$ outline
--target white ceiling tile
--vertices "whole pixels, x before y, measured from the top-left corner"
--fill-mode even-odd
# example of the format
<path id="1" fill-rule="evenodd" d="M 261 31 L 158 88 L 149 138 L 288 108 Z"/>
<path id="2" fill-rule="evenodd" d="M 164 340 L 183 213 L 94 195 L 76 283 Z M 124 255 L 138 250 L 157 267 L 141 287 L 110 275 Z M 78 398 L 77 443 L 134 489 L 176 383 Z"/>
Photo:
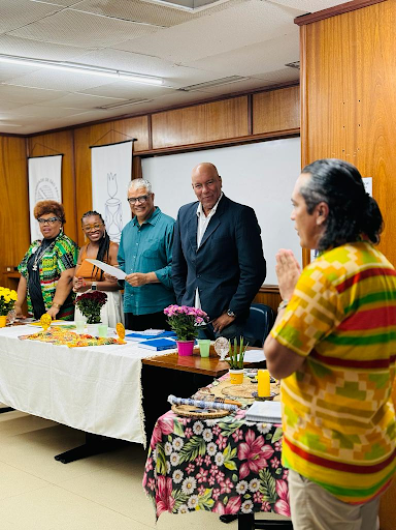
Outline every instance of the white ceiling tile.
<path id="1" fill-rule="evenodd" d="M 9 101 L 4 98 L 0 98 L 0 119 L 3 112 L 6 112 L 11 111 L 20 107 L 20 104 L 18 103 Z"/>
<path id="2" fill-rule="evenodd" d="M 37 22 L 9 33 L 18 37 L 52 43 L 69 45 L 71 42 L 74 46 L 88 48 L 102 48 L 117 44 L 131 38 L 138 37 L 151 32 L 150 27 L 126 21 L 118 20 L 79 12 L 67 9 L 53 16 L 46 17 Z"/>
<path id="3" fill-rule="evenodd" d="M 36 89 L 17 86 L 9 85 L 0 85 L 0 100 L 4 100 L 15 103 L 22 104 L 33 104 L 47 101 L 59 98 L 68 94 L 66 91 L 58 91 L 42 89 Z"/>
<path id="4" fill-rule="evenodd" d="M 75 108 L 63 108 L 55 106 L 47 106 L 49 107 L 34 105 L 24 105 L 26 106 L 21 106 L 17 109 L 13 111 L 13 115 L 18 119 L 24 117 L 34 117 L 42 119 L 59 118 L 72 116 L 81 113 L 81 109 Z"/>
<path id="5" fill-rule="evenodd" d="M 345 0 L 271 0 L 272 3 L 289 7 L 297 9 L 306 13 L 311 13 L 331 7 L 345 3 Z"/>
<path id="6" fill-rule="evenodd" d="M 141 54 L 130 53 L 113 49 L 104 49 L 86 53 L 74 62 L 90 65 L 118 69 L 132 72 L 162 77 L 166 76 L 168 71 L 174 67 L 174 63 L 161 59 Z"/>
<path id="7" fill-rule="evenodd" d="M 58 6 L 47 3 L 38 3 L 27 0 L 1 0 L 0 34 L 2 33 L 26 26 L 39 20 L 43 17 L 47 16 L 62 9 Z"/>
<path id="8" fill-rule="evenodd" d="M 219 77 L 227 75 L 254 76 L 257 74 L 278 70 L 287 63 L 299 60 L 299 33 L 296 25 L 289 34 L 278 37 L 271 40 L 244 47 L 228 52 L 208 57 L 189 63 L 189 66 L 208 71 L 217 72 Z"/>
<path id="9" fill-rule="evenodd" d="M 193 104 L 210 98 L 210 94 L 203 92 L 193 91 L 195 92 L 180 92 L 176 94 L 172 94 L 156 98 L 153 102 L 151 102 L 148 106 L 150 112 L 155 111 L 161 111 L 161 110 L 176 106 L 181 106 Z"/>
<path id="10" fill-rule="evenodd" d="M 25 75 L 32 73 L 37 70 L 37 66 L 33 67 L 31 66 L 21 65 L 9 64 L 0 62 L 0 83 L 4 83 L 18 76 Z"/>
<path id="11" fill-rule="evenodd" d="M 88 94 L 94 96 L 102 96 L 108 98 L 132 99 L 133 98 L 148 98 L 157 97 L 175 91 L 175 89 L 155 86 L 133 85 L 130 83 L 118 83 L 112 85 L 102 86 L 84 90 L 79 93 Z"/>
<path id="12" fill-rule="evenodd" d="M 159 27 L 171 27 L 176 25 L 221 11 L 231 8 L 246 0 L 231 0 L 222 4 L 216 5 L 205 10 L 194 13 L 185 11 L 164 5 L 162 6 L 157 4 L 144 2 L 140 0 L 113 0 L 110 2 L 107 0 L 86 0 L 75 6 L 75 9 L 87 12 L 96 13 L 105 16 L 109 16 L 140 23 L 148 24 Z"/>
<path id="13" fill-rule="evenodd" d="M 15 116 L 9 116 L 5 118 L 5 119 L 1 121 L 8 124 L 21 125 L 29 125 L 37 127 L 37 130 L 41 130 L 39 128 L 43 125 L 43 121 L 39 118 L 34 116 L 17 116 L 13 115 Z"/>
<path id="14" fill-rule="evenodd" d="M 59 6 L 66 7 L 73 6 L 78 4 L 81 3 L 81 0 L 29 0 L 32 2 L 43 3 L 47 3 L 54 4 Z"/>
<path id="15" fill-rule="evenodd" d="M 88 0 L 80 2 L 80 4 L 74 8 L 79 11 L 93 13 L 144 24 L 160 27 L 170 27 L 174 25 L 186 22 L 192 18 L 191 14 L 175 9 L 163 6 L 142 2 L 138 0 L 115 0 L 111 2 L 107 0 Z"/>
<path id="16" fill-rule="evenodd" d="M 109 117 L 108 113 L 104 111 L 95 111 L 93 112 L 87 112 L 79 113 L 69 117 L 63 118 L 46 120 L 41 130 L 47 130 L 62 127 L 66 127 L 71 126 L 77 124 L 82 124 L 100 120 Z"/>
<path id="17" fill-rule="evenodd" d="M 65 109 L 79 109 L 80 113 L 83 110 L 93 110 L 97 107 L 107 105 L 115 104 L 124 102 L 125 98 L 104 97 L 96 95 L 92 95 L 79 92 L 71 93 L 61 98 L 59 98 L 53 101 L 41 103 L 40 106 L 53 107 L 59 107 Z"/>
<path id="18" fill-rule="evenodd" d="M 69 61 L 74 59 L 91 51 L 91 49 L 78 48 L 73 46 L 50 44 L 43 42 L 20 38 L 5 34 L 0 36 L 0 50 L 2 54 L 40 59 L 60 61 Z"/>
<path id="19" fill-rule="evenodd" d="M 161 57 L 173 62 L 187 63 L 196 60 L 268 40 L 290 32 L 290 28 L 294 25 L 295 11 L 257 0 L 247 0 L 243 3 L 231 9 L 167 29 L 150 37 L 143 37 L 131 42 L 130 50 L 141 54 Z"/>
<path id="20" fill-rule="evenodd" d="M 269 72 L 255 76 L 255 79 L 261 80 L 264 86 L 271 86 L 283 83 L 294 82 L 298 82 L 300 77 L 300 71 L 294 68 L 284 67 L 285 68 L 274 71 Z"/>

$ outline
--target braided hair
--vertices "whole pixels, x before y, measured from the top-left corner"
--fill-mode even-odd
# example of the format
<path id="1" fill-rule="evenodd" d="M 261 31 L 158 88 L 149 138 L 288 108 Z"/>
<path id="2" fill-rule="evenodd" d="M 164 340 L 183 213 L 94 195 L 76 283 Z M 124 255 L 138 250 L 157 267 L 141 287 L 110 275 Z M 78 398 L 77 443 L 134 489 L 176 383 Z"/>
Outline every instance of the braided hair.
<path id="1" fill-rule="evenodd" d="M 99 247 L 97 257 L 96 259 L 99 261 L 104 261 L 108 259 L 109 255 L 110 239 L 108 234 L 105 229 L 104 235 L 99 242 Z M 82 215 L 81 224 L 85 218 L 92 216 L 98 216 L 104 225 L 105 225 L 104 219 L 103 219 L 101 214 L 96 211 L 87 211 Z M 92 275 L 93 278 L 99 271 L 99 282 L 103 279 L 104 272 L 100 269 L 99 269 L 93 264 Z"/>

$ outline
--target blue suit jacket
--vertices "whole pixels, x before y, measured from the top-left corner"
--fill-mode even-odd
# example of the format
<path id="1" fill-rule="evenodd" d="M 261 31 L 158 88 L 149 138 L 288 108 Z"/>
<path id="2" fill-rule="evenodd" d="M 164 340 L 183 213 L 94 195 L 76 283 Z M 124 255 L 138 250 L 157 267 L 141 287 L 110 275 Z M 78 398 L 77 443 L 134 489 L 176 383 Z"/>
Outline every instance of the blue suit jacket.
<path id="1" fill-rule="evenodd" d="M 178 303 L 182 305 L 194 306 L 196 289 L 198 286 L 202 309 L 213 319 L 218 317 L 230 308 L 235 313 L 238 321 L 246 319 L 249 313 L 250 304 L 264 281 L 266 274 L 266 265 L 263 253 L 260 228 L 254 210 L 249 207 L 234 202 L 223 195 L 216 212 L 210 221 L 202 239 L 199 249 L 197 249 L 197 237 L 198 217 L 196 213 L 199 202 L 191 203 L 180 208 L 175 228 L 172 261 L 172 281 Z"/>

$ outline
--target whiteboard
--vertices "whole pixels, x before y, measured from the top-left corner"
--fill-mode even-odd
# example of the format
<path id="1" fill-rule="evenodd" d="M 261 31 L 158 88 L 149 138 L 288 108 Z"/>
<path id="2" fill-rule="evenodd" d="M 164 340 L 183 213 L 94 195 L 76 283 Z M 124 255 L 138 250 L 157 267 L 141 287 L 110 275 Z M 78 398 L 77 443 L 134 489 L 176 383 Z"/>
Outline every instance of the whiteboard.
<path id="1" fill-rule="evenodd" d="M 278 284 L 275 269 L 275 255 L 279 248 L 292 249 L 301 266 L 302 254 L 298 236 L 290 219 L 292 207 L 291 198 L 294 184 L 301 170 L 300 138 L 284 139 L 243 145 L 152 157 L 142 159 L 142 176 L 152 183 L 156 206 L 160 207 L 162 211 L 176 219 L 179 208 L 183 205 L 196 200 L 191 184 L 192 169 L 201 162 L 210 162 L 216 165 L 223 182 L 223 192 L 232 200 L 252 207 L 255 211 L 261 228 L 264 253 L 267 263 L 267 276 L 264 284 Z"/>

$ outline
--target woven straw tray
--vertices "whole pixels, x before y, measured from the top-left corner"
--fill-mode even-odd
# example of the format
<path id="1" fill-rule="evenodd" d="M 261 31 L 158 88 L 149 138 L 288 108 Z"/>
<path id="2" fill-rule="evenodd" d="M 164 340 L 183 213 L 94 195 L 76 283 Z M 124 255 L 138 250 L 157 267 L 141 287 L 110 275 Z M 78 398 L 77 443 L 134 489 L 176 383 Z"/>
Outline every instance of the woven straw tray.
<path id="1" fill-rule="evenodd" d="M 200 409 L 200 408 L 188 405 L 172 405 L 171 410 L 180 416 L 188 417 L 197 419 L 202 418 L 208 419 L 212 419 L 224 417 L 230 414 L 230 412 L 225 410 L 209 409 Z"/>

